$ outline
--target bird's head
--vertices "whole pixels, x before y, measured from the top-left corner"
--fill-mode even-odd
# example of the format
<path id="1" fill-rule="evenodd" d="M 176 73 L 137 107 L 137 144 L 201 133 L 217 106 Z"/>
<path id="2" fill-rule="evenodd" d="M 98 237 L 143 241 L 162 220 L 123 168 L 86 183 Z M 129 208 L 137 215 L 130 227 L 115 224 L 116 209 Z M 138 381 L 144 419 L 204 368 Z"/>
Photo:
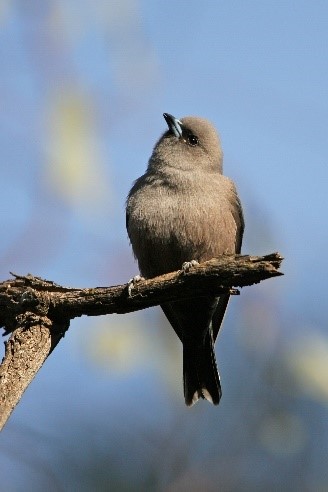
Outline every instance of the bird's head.
<path id="1" fill-rule="evenodd" d="M 213 125 L 207 120 L 202 118 L 190 116 L 178 119 L 168 113 L 164 113 L 164 117 L 168 126 L 168 130 L 164 133 L 155 146 L 150 163 L 153 167 L 157 162 L 160 166 L 164 165 L 181 170 L 190 171 L 197 171 L 222 172 L 222 166 L 223 154 L 219 137 Z"/>

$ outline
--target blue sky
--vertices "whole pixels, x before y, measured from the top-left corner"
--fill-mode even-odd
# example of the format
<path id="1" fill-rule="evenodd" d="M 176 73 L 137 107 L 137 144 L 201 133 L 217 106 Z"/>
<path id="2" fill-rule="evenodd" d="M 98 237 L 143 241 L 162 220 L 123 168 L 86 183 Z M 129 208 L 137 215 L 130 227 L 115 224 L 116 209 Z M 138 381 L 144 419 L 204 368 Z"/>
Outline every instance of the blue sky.
<path id="1" fill-rule="evenodd" d="M 66 285 L 81 286 L 108 285 L 126 282 L 136 271 L 125 230 L 124 201 L 133 180 L 143 173 L 155 141 L 166 128 L 162 113 L 168 112 L 180 117 L 192 114 L 210 118 L 220 132 L 224 153 L 224 172 L 236 182 L 243 203 L 246 225 L 243 253 L 258 254 L 278 251 L 287 258 L 283 264 L 284 277 L 249 289 L 231 305 L 221 346 L 226 348 L 220 355 L 227 379 L 232 374 L 225 392 L 229 401 L 229 387 L 236 387 L 238 379 L 230 362 L 237 357 L 239 370 L 245 375 L 251 365 L 245 349 L 235 347 L 246 304 L 259 302 L 265 311 L 264 330 L 277 323 L 274 339 L 283 346 L 288 338 L 292 347 L 303 333 L 320 333 L 323 347 L 327 345 L 326 280 L 326 250 L 328 246 L 327 203 L 328 56 L 328 2 L 280 1 L 158 2 L 123 0 L 119 2 L 36 1 L 26 5 L 8 0 L 0 8 L 0 134 L 1 216 L 0 273 L 5 280 L 12 271 L 22 274 L 30 272 Z M 161 334 L 164 351 L 154 353 L 155 341 L 148 330 L 164 322 L 156 310 L 121 318 L 75 321 L 68 335 L 42 370 L 12 418 L 13 424 L 29 422 L 30 404 L 46 430 L 47 416 L 39 402 L 50 381 L 59 400 L 65 373 L 74 374 L 74 382 L 65 378 L 65 395 L 73 394 L 69 412 L 73 413 L 81 398 L 91 395 L 96 406 L 114 404 L 93 390 L 95 374 L 101 374 L 96 385 L 132 403 L 138 391 L 145 397 L 154 390 L 162 405 L 152 402 L 159 414 L 160 425 L 169 425 L 172 409 L 150 375 L 152 371 L 163 381 L 171 402 L 171 383 L 183 416 L 180 374 L 172 384 L 180 359 L 179 346 Z M 135 365 L 133 371 L 122 372 L 122 359 L 116 357 L 115 376 L 107 377 L 113 367 L 99 369 L 106 358 L 99 348 L 106 340 L 108 325 L 114 331 L 113 339 Z M 80 339 L 81 331 L 88 339 L 90 324 L 95 330 L 97 341 L 92 357 Z M 167 381 L 165 370 L 171 349 L 176 355 Z M 51 395 L 46 395 L 45 406 L 51 409 Z M 130 336 L 120 338 L 125 326 Z M 210 422 L 217 418 L 207 408 Z M 140 365 L 140 353 L 146 360 L 145 367 Z M 128 340 L 141 350 L 131 350 Z M 253 323 L 262 321 L 260 313 Z M 231 408 L 227 402 L 226 417 Z"/>

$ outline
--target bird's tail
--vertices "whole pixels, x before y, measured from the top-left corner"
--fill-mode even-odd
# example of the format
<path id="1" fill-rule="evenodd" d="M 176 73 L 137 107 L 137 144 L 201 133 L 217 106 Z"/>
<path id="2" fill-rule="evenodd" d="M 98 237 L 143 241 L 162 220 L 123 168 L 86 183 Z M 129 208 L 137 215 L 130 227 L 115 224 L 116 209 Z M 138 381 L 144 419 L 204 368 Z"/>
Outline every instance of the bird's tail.
<path id="1" fill-rule="evenodd" d="M 193 339 L 184 339 L 183 344 L 183 367 L 184 393 L 186 405 L 190 406 L 194 404 L 200 397 L 206 399 L 215 405 L 219 404 L 220 399 L 222 394 L 220 382 L 220 378 L 218 373 L 215 356 L 212 330 L 209 329 L 204 340 L 200 341 Z"/>

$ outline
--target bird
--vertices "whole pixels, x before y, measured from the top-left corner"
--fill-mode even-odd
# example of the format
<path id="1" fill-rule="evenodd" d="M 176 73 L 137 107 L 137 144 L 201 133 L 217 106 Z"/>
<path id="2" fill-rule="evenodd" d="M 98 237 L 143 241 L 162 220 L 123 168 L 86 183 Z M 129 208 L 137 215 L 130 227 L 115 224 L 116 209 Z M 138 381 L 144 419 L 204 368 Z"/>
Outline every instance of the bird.
<path id="1" fill-rule="evenodd" d="M 240 253 L 244 228 L 244 223 L 242 207 L 233 181 L 222 174 L 223 153 L 219 136 L 210 120 L 190 115 L 179 119 L 168 113 L 163 113 L 168 128 L 155 144 L 145 173 L 134 182 L 126 200 L 126 228 L 142 277 L 147 279 L 180 269 L 184 265 L 191 269 L 193 265 L 227 253 Z M 173 301 L 161 304 L 162 310 L 183 344 L 183 381 L 185 404 L 190 407 L 202 397 L 215 405 L 220 403 L 222 391 L 215 355 L 214 346 L 229 300 L 229 294 L 224 294 L 219 297 L 212 296 Z"/>

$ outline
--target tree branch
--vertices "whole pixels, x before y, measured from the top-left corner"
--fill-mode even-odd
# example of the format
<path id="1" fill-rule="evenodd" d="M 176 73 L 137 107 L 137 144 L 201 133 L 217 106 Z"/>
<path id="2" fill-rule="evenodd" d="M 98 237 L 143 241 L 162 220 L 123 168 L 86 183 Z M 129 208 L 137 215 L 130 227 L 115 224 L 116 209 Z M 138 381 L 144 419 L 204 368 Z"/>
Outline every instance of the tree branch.
<path id="1" fill-rule="evenodd" d="M 224 293 L 239 294 L 235 288 L 254 284 L 269 278 L 282 275 L 278 270 L 283 259 L 277 252 L 266 256 L 252 256 L 226 255 L 210 260 L 192 268 L 187 272 L 180 271 L 166 274 L 152 279 L 140 281 L 134 286 L 130 296 L 128 292 L 128 285 L 82 289 L 63 287 L 53 282 L 29 275 L 25 276 L 13 275 L 14 279 L 0 283 L 0 327 L 5 327 L 5 333 L 13 332 L 10 338 L 5 344 L 5 355 L 0 368 L 0 430 L 5 423 L 24 392 L 44 362 L 68 329 L 70 320 L 83 315 L 94 316 L 116 313 L 128 313 L 178 299 L 185 299 L 211 295 L 218 296 Z"/>

